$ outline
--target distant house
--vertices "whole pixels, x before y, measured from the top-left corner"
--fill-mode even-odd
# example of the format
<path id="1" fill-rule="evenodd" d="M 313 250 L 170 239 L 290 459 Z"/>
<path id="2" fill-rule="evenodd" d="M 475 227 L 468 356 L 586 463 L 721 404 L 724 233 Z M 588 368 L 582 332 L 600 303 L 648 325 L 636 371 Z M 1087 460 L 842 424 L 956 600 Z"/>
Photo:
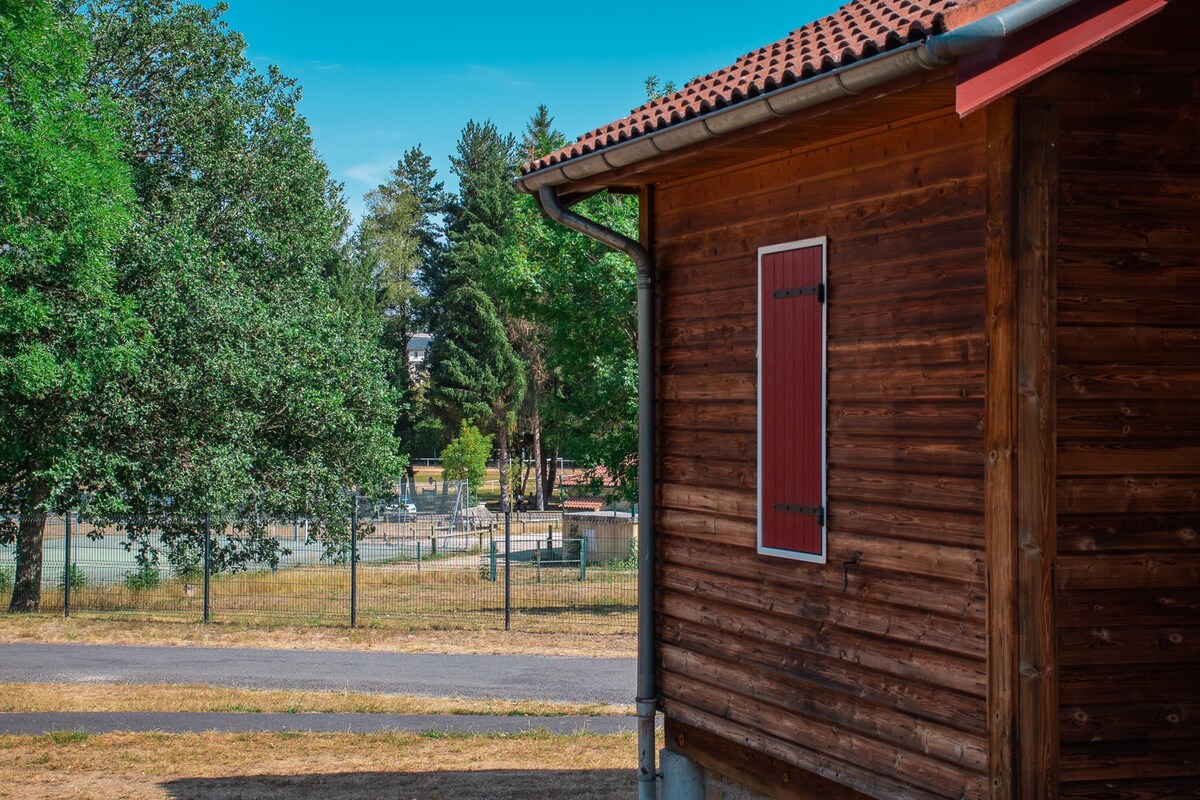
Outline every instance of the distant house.
<path id="1" fill-rule="evenodd" d="M 654 678 L 638 709 L 654 702 L 665 717 L 664 783 L 671 797 L 1092 798 L 1197 797 L 1200 792 L 1200 31 L 1200 3 L 1190 0 L 858 0 L 524 167 L 517 183 L 559 221 L 586 230 L 569 206 L 604 189 L 641 195 L 641 246 L 592 226 L 588 233 L 637 257 L 649 328 L 650 442 L 655 462 L 640 465 L 654 504 L 643 552 L 658 557 L 649 602 Z M 685 9 L 672 38 L 753 8 Z M 638 749 L 641 797 L 654 793 L 653 727 Z"/>
<path id="2" fill-rule="evenodd" d="M 410 337 L 407 348 L 407 353 L 410 375 L 415 379 L 422 378 L 427 370 L 426 361 L 429 347 L 433 337 L 427 333 L 416 333 Z"/>

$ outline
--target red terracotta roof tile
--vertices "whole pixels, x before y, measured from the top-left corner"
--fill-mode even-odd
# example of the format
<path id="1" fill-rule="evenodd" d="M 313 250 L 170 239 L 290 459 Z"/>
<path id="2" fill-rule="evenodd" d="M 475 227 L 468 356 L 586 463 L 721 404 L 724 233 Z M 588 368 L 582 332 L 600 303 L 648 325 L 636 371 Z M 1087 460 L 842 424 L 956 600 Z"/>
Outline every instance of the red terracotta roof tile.
<path id="1" fill-rule="evenodd" d="M 569 512 L 574 511 L 598 511 L 603 509 L 605 505 L 605 500 L 579 499 L 567 499 L 564 504 L 564 510 Z"/>
<path id="2" fill-rule="evenodd" d="M 944 14 L 952 8 L 972 4 L 963 0 L 853 0 L 831 15 L 797 29 L 783 39 L 742 56 L 732 65 L 691 81 L 679 91 L 643 105 L 624 118 L 580 137 L 576 142 L 521 167 L 524 175 L 697 117 L 944 31 Z"/>

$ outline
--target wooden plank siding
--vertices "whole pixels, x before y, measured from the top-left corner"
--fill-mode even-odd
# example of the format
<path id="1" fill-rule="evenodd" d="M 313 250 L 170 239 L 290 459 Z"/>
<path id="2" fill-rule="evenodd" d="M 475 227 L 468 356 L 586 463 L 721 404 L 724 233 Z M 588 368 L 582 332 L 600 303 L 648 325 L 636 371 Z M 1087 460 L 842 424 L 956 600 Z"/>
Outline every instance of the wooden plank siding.
<path id="1" fill-rule="evenodd" d="M 1200 7 L 1177 1 L 1155 18 L 1076 61 L 1038 89 L 1055 95 L 1061 111 L 1058 276 L 1057 456 L 1059 712 L 1062 797 L 1194 797 L 1200 794 L 1200 501 L 1200 113 Z"/>
<path id="2" fill-rule="evenodd" d="M 985 251 L 987 202 L 987 124 L 982 114 L 962 121 L 946 106 L 830 143 L 783 151 L 775 158 L 655 185 L 654 218 L 658 303 L 659 658 L 663 708 L 672 725 L 752 746 L 772 765 L 791 765 L 875 797 L 985 797 L 989 792 L 984 541 Z M 820 566 L 756 553 L 756 253 L 760 246 L 828 236 L 828 451 L 828 563 Z M 759 783 L 777 794 L 804 796 L 802 772 L 786 787 L 765 767 Z M 691 754 L 710 766 L 722 748 L 709 744 Z M 929 90 L 946 99 L 953 94 L 941 85 Z M 756 760 L 743 758 L 737 768 L 743 774 Z M 684 739 L 671 745 L 689 755 Z"/>

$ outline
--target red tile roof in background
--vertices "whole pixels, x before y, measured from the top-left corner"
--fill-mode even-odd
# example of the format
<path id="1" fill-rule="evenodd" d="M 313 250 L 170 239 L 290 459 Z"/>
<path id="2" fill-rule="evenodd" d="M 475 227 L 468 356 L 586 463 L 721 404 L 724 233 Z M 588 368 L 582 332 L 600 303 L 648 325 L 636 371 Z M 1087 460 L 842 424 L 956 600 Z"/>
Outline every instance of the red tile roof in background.
<path id="1" fill-rule="evenodd" d="M 560 484 L 566 487 L 589 486 L 594 480 L 598 480 L 601 486 L 611 486 L 613 482 L 612 477 L 608 470 L 603 467 L 594 467 L 577 472 L 564 474 L 560 478 Z"/>
<path id="2" fill-rule="evenodd" d="M 950 10 L 975 5 L 969 0 L 853 0 L 833 14 L 795 30 L 785 38 L 743 56 L 732 65 L 687 83 L 681 90 L 635 109 L 629 116 L 584 135 L 573 144 L 523 166 L 522 173 L 527 174 L 694 118 L 904 45 L 945 31 L 945 14 Z M 1012 0 L 1000 0 L 1006 5 Z"/>
<path id="3" fill-rule="evenodd" d="M 568 512 L 575 511 L 600 511 L 605 507 L 606 501 L 602 500 L 580 499 L 567 499 L 564 504 L 564 510 Z"/>

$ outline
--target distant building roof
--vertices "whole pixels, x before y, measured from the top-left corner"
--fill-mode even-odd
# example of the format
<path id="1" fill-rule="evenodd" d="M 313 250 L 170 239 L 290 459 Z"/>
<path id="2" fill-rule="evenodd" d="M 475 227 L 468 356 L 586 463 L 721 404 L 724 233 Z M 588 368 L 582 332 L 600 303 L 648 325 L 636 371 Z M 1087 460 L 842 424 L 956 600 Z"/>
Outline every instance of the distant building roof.
<path id="1" fill-rule="evenodd" d="M 564 487 L 589 487 L 594 481 L 598 481 L 600 486 L 611 486 L 613 481 L 610 473 L 604 467 L 597 467 L 580 472 L 563 475 L 559 480 Z"/>
<path id="2" fill-rule="evenodd" d="M 408 351 L 423 351 L 427 350 L 433 338 L 432 334 L 424 333 L 415 333 L 409 339 L 407 347 Z"/>
<path id="3" fill-rule="evenodd" d="M 605 505 L 605 500 L 595 499 L 573 498 L 575 499 L 567 499 L 563 505 L 566 512 L 577 512 L 582 511 L 593 512 L 601 510 Z"/>

